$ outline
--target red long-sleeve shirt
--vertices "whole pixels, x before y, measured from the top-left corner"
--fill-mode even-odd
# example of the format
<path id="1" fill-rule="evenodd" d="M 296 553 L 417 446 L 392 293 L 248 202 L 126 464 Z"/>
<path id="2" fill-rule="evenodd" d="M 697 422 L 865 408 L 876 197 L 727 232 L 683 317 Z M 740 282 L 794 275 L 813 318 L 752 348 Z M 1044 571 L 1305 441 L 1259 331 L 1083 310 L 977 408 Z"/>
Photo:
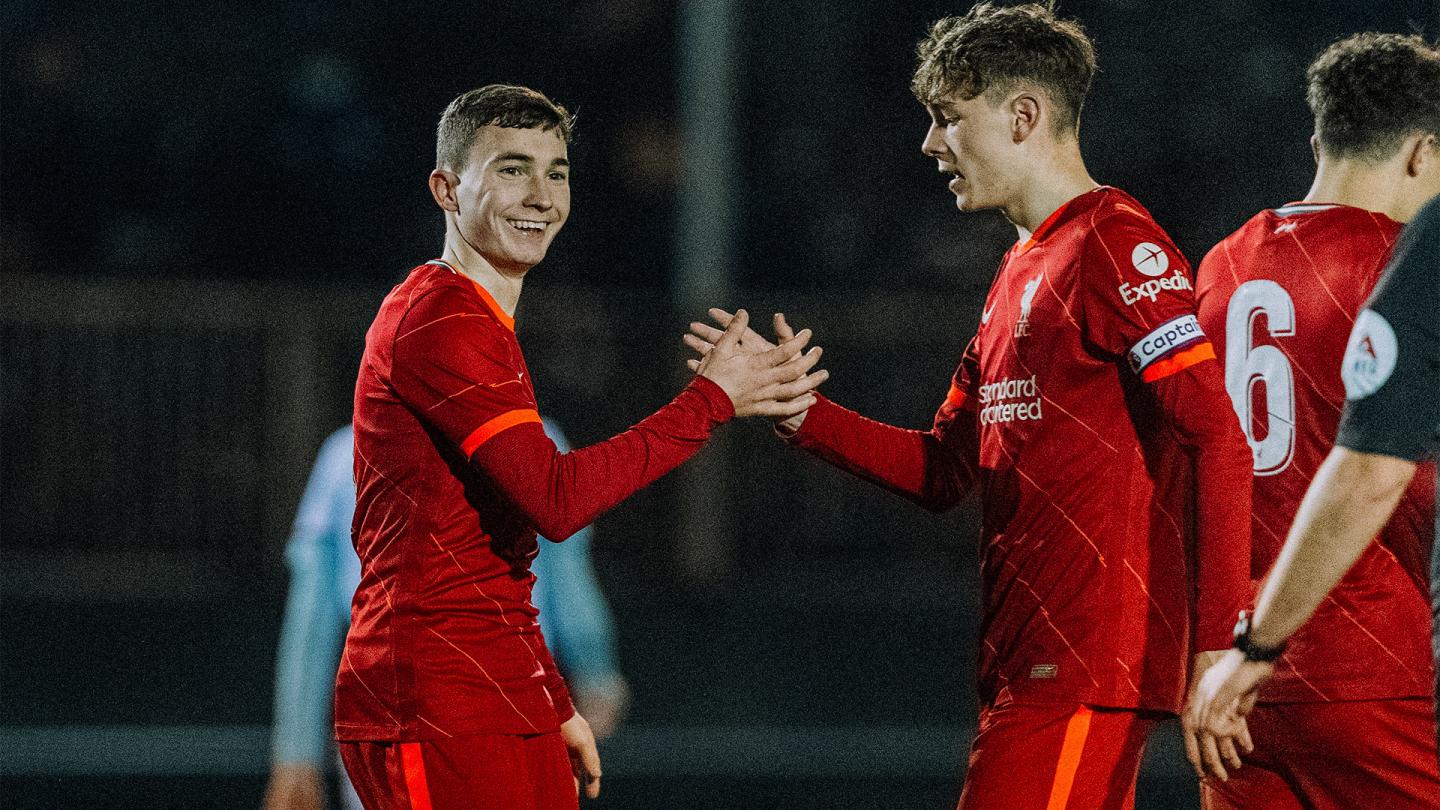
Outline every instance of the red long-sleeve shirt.
<path id="1" fill-rule="evenodd" d="M 978 483 L 982 505 L 981 571 L 984 610 L 979 669 L 981 696 L 987 702 L 1071 702 L 1178 711 L 1190 652 L 1227 647 L 1236 612 L 1249 597 L 1249 454 L 1229 404 L 1212 348 L 1197 326 L 1189 267 L 1162 230 L 1133 199 L 1113 188 L 1100 188 L 1070 202 L 1007 255 L 987 298 L 984 314 L 929 431 L 904 430 L 865 419 L 825 399 L 811 408 L 792 442 L 932 509 L 947 509 Z"/>
<path id="2" fill-rule="evenodd" d="M 363 569 L 336 684 L 335 721 L 339 739 L 412 741 L 475 733 L 533 734 L 552 731 L 574 714 L 569 695 L 541 635 L 531 597 L 537 528 L 553 541 L 563 539 L 697 452 L 715 427 L 734 416 L 730 400 L 718 386 L 699 376 L 671 402 L 623 434 L 599 444 L 562 455 L 542 430 L 529 374 L 509 318 L 482 288 L 440 262 L 420 266 L 388 295 L 369 331 L 356 390 L 354 415 L 357 503 L 353 533 Z"/>

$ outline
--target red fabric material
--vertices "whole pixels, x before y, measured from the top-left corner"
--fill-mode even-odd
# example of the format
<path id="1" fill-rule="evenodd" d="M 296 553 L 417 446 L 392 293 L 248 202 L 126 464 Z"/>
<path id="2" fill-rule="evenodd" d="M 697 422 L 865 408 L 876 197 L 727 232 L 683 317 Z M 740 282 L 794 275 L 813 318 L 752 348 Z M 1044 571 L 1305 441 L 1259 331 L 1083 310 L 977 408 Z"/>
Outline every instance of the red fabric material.
<path id="1" fill-rule="evenodd" d="M 475 733 L 532 734 L 554 731 L 574 713 L 569 694 L 542 636 L 531 597 L 537 528 L 559 541 L 697 450 L 711 429 L 733 415 L 728 398 L 711 382 L 700 379 L 642 424 L 609 442 L 562 456 L 529 416 L 537 410 L 529 373 L 512 329 L 472 282 L 439 264 L 420 266 L 387 296 L 369 331 L 356 390 L 354 423 L 357 491 L 354 537 L 363 570 L 336 682 L 335 723 L 339 740 L 419 741 Z M 461 450 L 482 425 L 505 425 L 483 438 L 471 459 Z"/>
<path id="2" fill-rule="evenodd" d="M 705 378 L 698 377 L 672 402 L 628 430 L 604 442 L 561 455 L 538 424 L 519 425 L 501 433 L 480 447 L 472 457 L 473 464 L 483 470 L 528 522 L 548 539 L 565 539 L 634 493 L 694 455 L 705 443 L 714 428 L 733 417 L 733 408 L 722 388 Z"/>
<path id="3" fill-rule="evenodd" d="M 975 480 L 977 449 L 973 427 L 973 413 L 954 430 L 954 414 L 963 413 L 958 405 L 946 400 L 930 431 L 901 429 L 863 417 L 818 394 L 817 403 L 809 409 L 800 430 L 790 441 L 839 467 L 901 495 L 932 511 L 944 511 L 954 506 L 973 486 Z"/>
<path id="4" fill-rule="evenodd" d="M 1135 786 L 1145 742 L 1152 731 L 1166 718 L 1163 713 L 1090 707 L 1071 704 L 1029 705 L 1011 703 L 982 709 L 979 731 L 972 745 L 963 791 L 958 804 L 959 810 L 1036 810 L 1043 809 L 1130 810 L 1134 807 Z M 1071 759 L 1078 732 L 1076 714 L 1084 709 L 1091 713 L 1084 725 L 1078 759 Z M 1071 777 L 1062 797 L 1060 789 L 1066 788 L 1062 776 Z"/>
<path id="5" fill-rule="evenodd" d="M 1402 225 L 1379 214 L 1343 205 L 1325 208 L 1291 207 L 1261 212 L 1214 248 L 1201 264 L 1198 281 L 1199 319 L 1223 356 L 1233 405 L 1247 423 L 1255 451 L 1253 535 L 1249 574 L 1258 580 L 1272 567 L 1311 480 L 1332 447 L 1346 395 L 1339 371 L 1352 324 L 1384 267 Z M 1422 464 L 1390 522 L 1293 639 L 1260 697 L 1264 701 L 1354 700 L 1431 696 L 1434 675 L 1430 642 L 1431 617 L 1427 567 L 1433 540 L 1435 477 L 1434 464 Z"/>
<path id="6" fill-rule="evenodd" d="M 1208 810 L 1354 810 L 1358 808 L 1440 808 L 1440 767 L 1437 763 L 1435 715 L 1432 699 L 1401 699 L 1273 704 L 1258 704 L 1247 719 L 1256 751 L 1244 757 L 1244 765 L 1224 782 L 1211 778 L 1201 783 L 1202 805 Z"/>
<path id="7" fill-rule="evenodd" d="M 1195 583 L 1196 649 L 1217 650 L 1230 647 L 1238 609 L 1252 598 L 1254 589 L 1244 562 L 1250 558 L 1251 510 L 1251 475 L 1248 449 L 1231 413 L 1226 411 L 1221 366 L 1214 361 L 1201 363 L 1151 383 L 1149 389 L 1175 442 L 1190 464 L 1194 519 L 1193 563 L 1196 571 Z"/>
<path id="8" fill-rule="evenodd" d="M 983 509 L 981 552 L 984 617 L 979 662 L 980 692 L 984 702 L 1069 703 L 1179 711 L 1191 650 L 1190 594 L 1195 586 L 1208 595 L 1199 624 L 1204 645 L 1226 648 L 1234 615 L 1249 597 L 1250 583 L 1242 561 L 1248 559 L 1248 457 L 1213 359 L 1198 363 L 1146 386 L 1130 358 L 1160 327 L 1195 317 L 1187 264 L 1168 238 L 1131 197 L 1113 188 L 1102 188 L 1071 201 L 1027 249 L 1011 249 L 992 284 L 977 335 L 967 348 L 930 432 L 908 431 L 872 422 L 824 400 L 811 410 L 792 442 L 931 508 L 948 508 L 977 480 Z M 1203 343 L 1203 337 L 1184 331 L 1183 338 L 1145 355 L 1151 364 Z M 1166 264 L 1160 276 L 1140 272 L 1131 254 L 1150 244 L 1138 258 Z"/>
<path id="9" fill-rule="evenodd" d="M 567 750 L 558 732 L 540 735 L 470 735 L 414 743 L 350 742 L 340 744 L 340 754 L 352 783 L 366 810 L 570 810 L 579 807 Z M 416 787 L 423 783 L 425 795 L 417 795 Z"/>

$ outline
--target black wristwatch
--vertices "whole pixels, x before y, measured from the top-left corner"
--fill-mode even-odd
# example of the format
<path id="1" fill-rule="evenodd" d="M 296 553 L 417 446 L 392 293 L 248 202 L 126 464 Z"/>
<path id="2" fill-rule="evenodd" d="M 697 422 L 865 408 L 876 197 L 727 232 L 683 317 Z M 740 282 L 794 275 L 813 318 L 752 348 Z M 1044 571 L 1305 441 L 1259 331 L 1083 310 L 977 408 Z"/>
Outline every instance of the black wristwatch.
<path id="1" fill-rule="evenodd" d="M 1254 644 L 1250 639 L 1251 623 L 1251 618 L 1248 612 L 1242 610 L 1239 614 L 1238 620 L 1234 628 L 1234 638 L 1233 647 L 1241 651 L 1247 661 L 1262 662 L 1272 662 L 1279 658 L 1285 650 L 1288 643 L 1284 642 L 1272 647 L 1265 647 Z"/>

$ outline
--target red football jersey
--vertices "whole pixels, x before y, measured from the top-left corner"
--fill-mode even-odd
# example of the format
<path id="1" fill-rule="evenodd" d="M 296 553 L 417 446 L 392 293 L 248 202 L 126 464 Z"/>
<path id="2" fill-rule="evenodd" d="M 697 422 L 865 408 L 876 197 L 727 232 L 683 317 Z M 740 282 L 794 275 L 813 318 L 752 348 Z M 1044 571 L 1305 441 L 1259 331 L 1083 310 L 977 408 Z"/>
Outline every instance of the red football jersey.
<path id="1" fill-rule="evenodd" d="M 1379 277 L 1402 226 L 1378 213 L 1341 205 L 1295 203 L 1260 213 L 1216 246 L 1201 263 L 1197 281 L 1200 323 L 1223 357 L 1227 389 L 1252 449 L 1254 470 L 1252 576 L 1259 579 L 1273 566 L 1311 479 L 1332 448 L 1346 397 L 1340 371 L 1351 326 Z M 1433 683 L 1427 565 L 1434 532 L 1434 465 L 1422 465 L 1394 516 L 1378 538 L 1292 639 L 1261 699 L 1277 702 L 1431 696 Z"/>
<path id="2" fill-rule="evenodd" d="M 354 423 L 357 499 L 353 535 L 362 570 L 336 683 L 335 724 L 339 740 L 418 741 L 472 733 L 532 734 L 553 731 L 574 714 L 569 695 L 541 635 L 531 596 L 538 527 L 551 539 L 561 540 L 697 451 L 717 425 L 734 416 L 729 399 L 716 384 L 699 377 L 670 403 L 618 437 L 562 455 L 542 431 L 531 380 L 513 329 L 514 323 L 481 286 L 437 261 L 418 267 L 386 297 L 368 333 L 356 389 Z"/>
<path id="3" fill-rule="evenodd" d="M 838 464 L 936 509 L 950 506 L 974 479 L 980 485 L 982 506 L 981 571 L 984 612 L 978 668 L 983 701 L 1061 702 L 1178 711 L 1192 644 L 1192 564 L 1198 568 L 1202 615 L 1197 633 L 1201 649 L 1226 648 L 1234 613 L 1248 599 L 1249 579 L 1234 561 L 1248 559 L 1248 471 L 1244 443 L 1230 413 L 1212 348 L 1196 322 L 1191 277 L 1183 256 L 1143 208 L 1122 191 L 1104 186 L 1069 202 L 1006 255 L 985 302 L 981 323 L 929 432 L 903 431 L 866 420 L 825 400 L 810 410 L 794 441 Z"/>

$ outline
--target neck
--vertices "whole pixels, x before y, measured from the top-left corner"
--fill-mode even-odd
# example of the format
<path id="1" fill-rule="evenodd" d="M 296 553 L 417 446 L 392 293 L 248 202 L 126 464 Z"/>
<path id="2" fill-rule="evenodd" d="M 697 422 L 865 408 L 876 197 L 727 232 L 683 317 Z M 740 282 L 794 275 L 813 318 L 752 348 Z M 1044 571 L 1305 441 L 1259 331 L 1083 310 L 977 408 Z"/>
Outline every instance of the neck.
<path id="1" fill-rule="evenodd" d="M 1088 173 L 1079 150 L 1078 141 L 1070 141 L 1055 151 L 1050 159 L 1034 164 L 1028 174 L 1029 180 L 1013 203 L 1004 207 L 1003 213 L 1016 227 L 1022 241 L 1029 238 L 1048 217 L 1069 201 L 1099 186 Z"/>
<path id="2" fill-rule="evenodd" d="M 1389 163 L 1366 163 L 1350 160 L 1330 158 L 1322 154 L 1319 158 L 1314 182 L 1303 201 L 1309 203 L 1334 203 L 1380 213 L 1398 222 L 1409 221 L 1416 207 L 1408 204 L 1404 190 L 1394 181 L 1394 169 Z"/>
<path id="3" fill-rule="evenodd" d="M 509 317 L 514 317 L 522 290 L 525 270 L 506 272 L 495 267 L 477 250 L 460 235 L 453 222 L 449 221 L 441 260 L 485 289 Z"/>

